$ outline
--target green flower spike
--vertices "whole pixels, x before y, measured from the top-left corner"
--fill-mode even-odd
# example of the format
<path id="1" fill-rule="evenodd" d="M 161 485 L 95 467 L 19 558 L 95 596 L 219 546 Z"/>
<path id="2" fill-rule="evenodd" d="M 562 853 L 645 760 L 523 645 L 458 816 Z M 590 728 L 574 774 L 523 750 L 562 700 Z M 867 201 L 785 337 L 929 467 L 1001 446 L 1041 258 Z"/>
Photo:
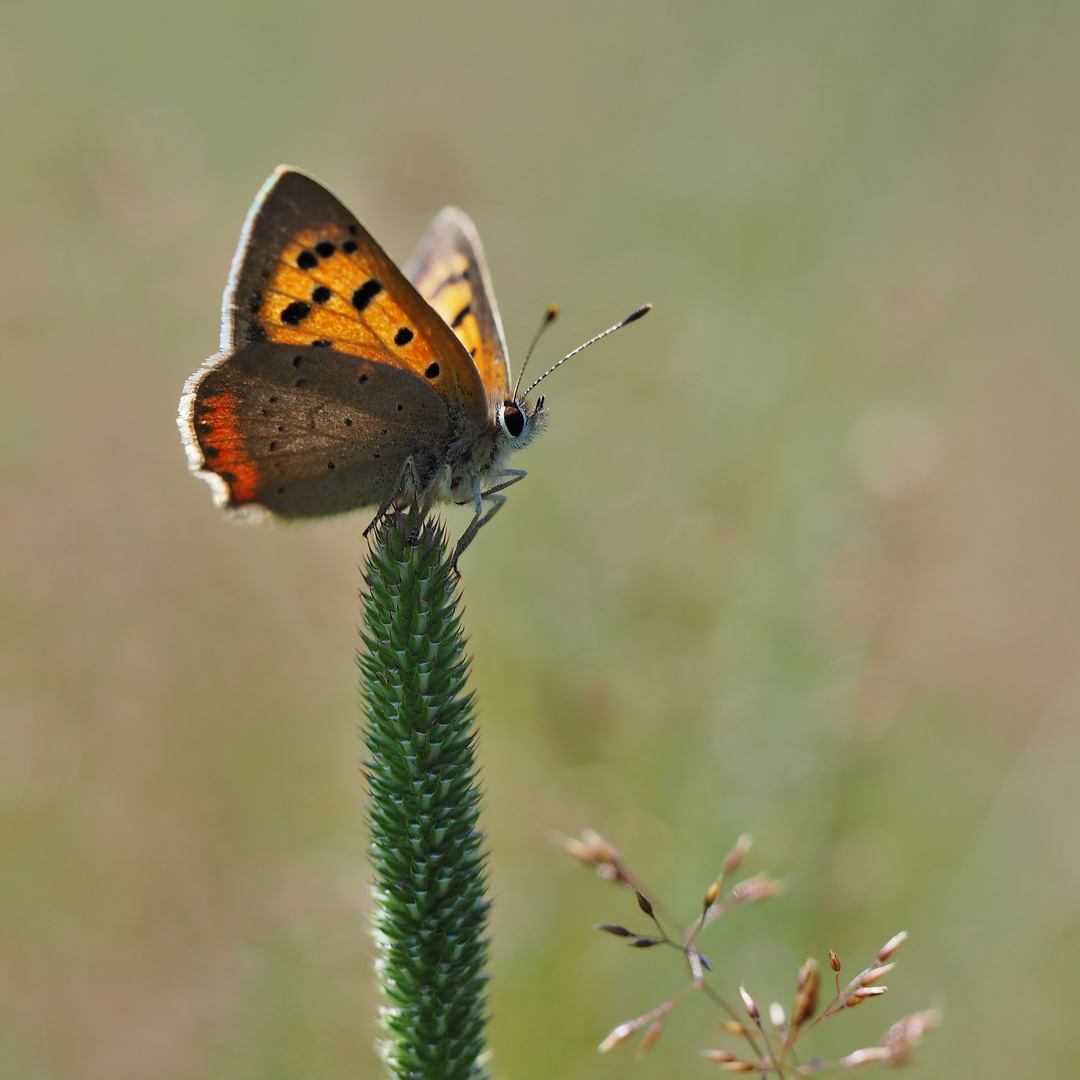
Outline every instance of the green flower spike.
<path id="1" fill-rule="evenodd" d="M 378 527 L 364 571 L 362 654 L 359 659 L 367 724 L 364 736 L 371 759 L 365 764 L 370 790 L 371 853 L 375 873 L 373 931 L 378 953 L 376 969 L 383 1001 L 381 1053 L 393 1077 L 444 1080 L 485 1076 L 486 976 L 488 903 L 483 838 L 477 826 L 480 796 L 476 772 L 473 697 L 465 688 L 468 671 L 454 579 L 446 553 L 446 535 L 442 526 L 418 522 L 416 515 L 393 514 Z"/>

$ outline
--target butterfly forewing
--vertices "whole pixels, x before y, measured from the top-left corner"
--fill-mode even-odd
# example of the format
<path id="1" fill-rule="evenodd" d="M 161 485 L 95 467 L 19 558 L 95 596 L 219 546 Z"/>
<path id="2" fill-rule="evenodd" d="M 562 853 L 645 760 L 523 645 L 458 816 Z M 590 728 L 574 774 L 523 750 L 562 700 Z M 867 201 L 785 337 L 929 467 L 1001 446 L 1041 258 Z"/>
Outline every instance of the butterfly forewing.
<path id="1" fill-rule="evenodd" d="M 478 233 L 469 216 L 455 207 L 446 207 L 435 219 L 404 270 L 423 298 L 442 316 L 472 357 L 491 399 L 498 402 L 510 394 L 510 376 L 505 338 Z"/>
<path id="2" fill-rule="evenodd" d="M 227 359 L 204 372 L 189 400 L 190 420 L 203 459 L 199 471 L 218 478 L 219 502 L 235 510 L 259 505 L 285 517 L 319 516 L 379 503 L 399 489 L 406 460 L 416 476 L 433 476 L 452 434 L 446 409 L 435 390 L 412 374 L 389 365 L 319 347 L 287 346 L 263 341 L 236 349 Z"/>
<path id="3" fill-rule="evenodd" d="M 480 373 L 464 346 L 356 219 L 330 192 L 304 173 L 279 168 L 256 201 L 243 231 L 227 299 L 226 323 L 232 328 L 223 345 L 235 347 L 258 341 L 326 348 L 390 365 L 420 377 L 440 395 L 452 416 L 478 419 L 490 413 Z"/>

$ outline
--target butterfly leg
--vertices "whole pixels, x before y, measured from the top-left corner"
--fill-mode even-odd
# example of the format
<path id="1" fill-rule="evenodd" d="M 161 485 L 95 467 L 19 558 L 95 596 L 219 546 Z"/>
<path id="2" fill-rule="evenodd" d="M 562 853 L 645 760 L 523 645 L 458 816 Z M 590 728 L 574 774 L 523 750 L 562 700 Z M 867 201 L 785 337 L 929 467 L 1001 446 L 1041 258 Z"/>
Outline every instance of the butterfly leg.
<path id="1" fill-rule="evenodd" d="M 525 470 L 507 469 L 500 474 L 507 479 L 483 492 L 478 479 L 474 488 L 474 517 L 456 544 L 451 562 L 451 569 L 460 576 L 458 568 L 458 560 L 477 534 L 480 528 L 487 524 L 502 507 L 507 497 L 498 493 L 522 479 L 527 474 Z M 489 500 L 491 504 L 488 510 L 484 512 L 484 500 Z"/>
<path id="2" fill-rule="evenodd" d="M 372 519 L 363 531 L 362 536 L 365 540 L 369 535 L 385 518 L 394 504 L 396 498 L 396 494 L 392 494 L 381 503 Z"/>
<path id="3" fill-rule="evenodd" d="M 361 535 L 366 539 L 371 532 L 380 524 L 399 501 L 403 493 L 410 488 L 415 491 L 417 486 L 415 464 L 411 456 L 405 462 L 391 491 L 381 503 L 371 521 Z M 411 478 L 411 484 L 406 484 L 406 478 Z M 410 543 L 415 543 L 415 538 L 410 538 Z"/>
<path id="4" fill-rule="evenodd" d="M 417 524 L 408 537 L 408 543 L 413 546 L 418 542 L 420 527 L 431 511 L 434 504 L 438 499 L 440 490 L 444 488 L 448 490 L 452 475 L 452 471 L 450 465 L 446 465 L 437 472 L 423 493 L 415 496 L 413 504 L 418 513 Z M 413 487 L 416 491 L 419 486 L 414 471 L 414 482 Z"/>

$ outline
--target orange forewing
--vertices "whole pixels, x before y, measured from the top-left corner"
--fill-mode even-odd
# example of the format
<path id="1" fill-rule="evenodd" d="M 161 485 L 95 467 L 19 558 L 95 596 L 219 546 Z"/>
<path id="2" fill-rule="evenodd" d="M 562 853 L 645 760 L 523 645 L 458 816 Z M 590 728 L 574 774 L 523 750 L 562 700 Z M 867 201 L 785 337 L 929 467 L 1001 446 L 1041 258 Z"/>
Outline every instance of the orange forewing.
<path id="1" fill-rule="evenodd" d="M 296 170 L 279 169 L 255 204 L 242 240 L 233 279 L 233 344 L 261 340 L 290 345 L 320 345 L 399 368 L 420 376 L 440 394 L 452 412 L 479 417 L 489 413 L 486 388 L 468 351 L 350 212 L 318 183 Z"/>

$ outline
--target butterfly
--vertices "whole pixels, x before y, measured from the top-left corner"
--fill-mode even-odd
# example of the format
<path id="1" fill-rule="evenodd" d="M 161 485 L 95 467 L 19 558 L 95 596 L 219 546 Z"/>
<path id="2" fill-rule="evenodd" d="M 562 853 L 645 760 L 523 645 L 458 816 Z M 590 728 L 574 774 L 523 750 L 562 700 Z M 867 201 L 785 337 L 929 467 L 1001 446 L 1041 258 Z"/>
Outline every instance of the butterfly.
<path id="1" fill-rule="evenodd" d="M 526 471 L 507 467 L 509 459 L 543 432 L 547 417 L 543 395 L 531 404 L 512 387 L 505 338 L 479 236 L 468 215 L 450 206 L 438 214 L 403 271 L 399 269 L 353 214 L 311 175 L 281 165 L 262 187 L 245 221 L 224 296 L 220 350 L 185 383 L 178 421 L 191 470 L 210 483 L 216 504 L 243 517 L 312 518 L 374 506 L 377 520 L 394 505 L 416 503 L 425 514 L 437 500 L 473 506 L 473 518 L 456 544 L 452 564 L 506 500 L 501 492 L 524 477 Z M 618 325 L 640 318 L 648 305 Z"/>

